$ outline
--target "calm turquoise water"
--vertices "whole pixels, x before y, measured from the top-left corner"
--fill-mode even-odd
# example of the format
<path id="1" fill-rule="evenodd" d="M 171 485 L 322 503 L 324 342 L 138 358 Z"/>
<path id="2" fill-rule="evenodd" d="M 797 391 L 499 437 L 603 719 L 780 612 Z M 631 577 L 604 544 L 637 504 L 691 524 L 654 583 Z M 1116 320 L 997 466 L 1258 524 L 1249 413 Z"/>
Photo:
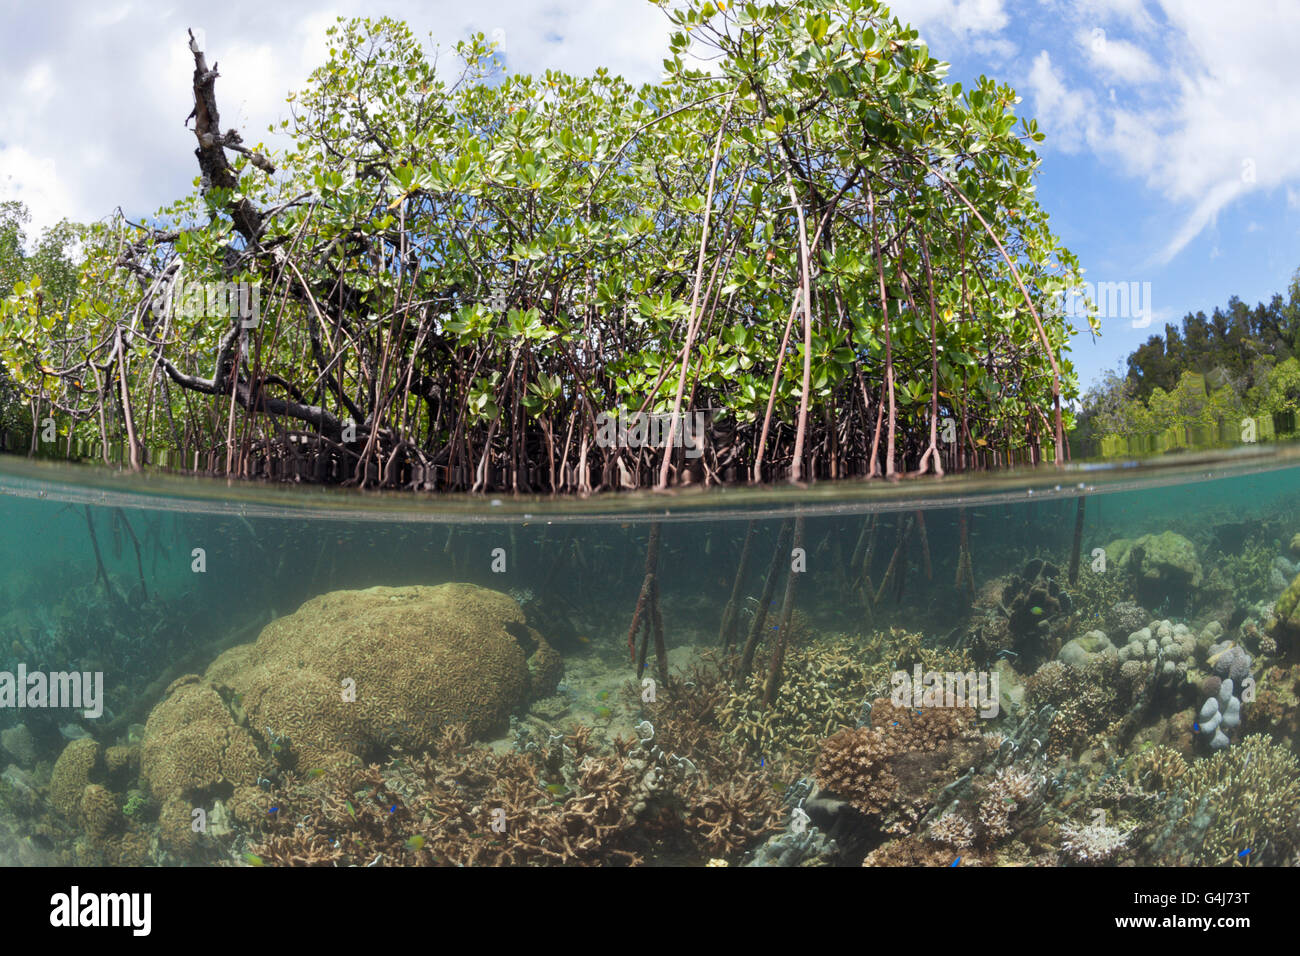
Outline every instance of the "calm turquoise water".
<path id="1" fill-rule="evenodd" d="M 1274 605 L 1300 569 L 1300 459 L 1278 451 L 1161 465 L 879 485 L 605 498 L 576 502 L 378 496 L 118 474 L 0 459 L 0 861 L 11 864 L 447 864 L 657 863 L 942 865 L 956 855 L 976 864 L 1287 864 L 1297 854 L 1296 651 Z M 939 698 L 885 711 L 900 679 L 932 674 L 998 678 L 984 717 Z M 645 588 L 650 539 L 659 540 L 655 576 Z M 641 594 L 642 622 L 628 639 Z"/>

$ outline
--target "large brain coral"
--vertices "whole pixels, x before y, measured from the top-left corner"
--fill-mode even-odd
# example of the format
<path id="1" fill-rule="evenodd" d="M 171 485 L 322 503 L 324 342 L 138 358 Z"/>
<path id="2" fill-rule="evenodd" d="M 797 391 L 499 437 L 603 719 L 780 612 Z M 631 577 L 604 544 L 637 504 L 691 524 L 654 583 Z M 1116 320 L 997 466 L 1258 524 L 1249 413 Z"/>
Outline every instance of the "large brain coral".
<path id="1" fill-rule="evenodd" d="M 195 798 L 222 785 L 232 786 L 241 781 L 255 781 L 265 762 L 251 733 L 237 723 L 226 703 L 213 687 L 195 675 L 187 675 L 171 683 L 163 701 L 155 707 L 148 718 L 141 753 L 141 770 L 158 800 L 176 797 Z"/>
<path id="2" fill-rule="evenodd" d="M 563 672 L 559 656 L 539 634 L 527 626 L 519 606 L 508 595 L 468 584 L 446 584 L 333 592 L 308 600 L 299 610 L 268 625 L 255 643 L 229 649 L 211 664 L 202 683 L 177 686 L 150 718 L 141 762 L 158 799 L 182 793 L 192 795 L 222 781 L 235 785 L 255 784 L 260 768 L 284 761 L 286 749 L 296 758 L 298 771 L 324 770 L 378 757 L 395 747 L 417 752 L 428 750 L 442 725 L 463 722 L 475 738 L 504 731 L 510 714 L 533 697 L 552 694 Z"/>

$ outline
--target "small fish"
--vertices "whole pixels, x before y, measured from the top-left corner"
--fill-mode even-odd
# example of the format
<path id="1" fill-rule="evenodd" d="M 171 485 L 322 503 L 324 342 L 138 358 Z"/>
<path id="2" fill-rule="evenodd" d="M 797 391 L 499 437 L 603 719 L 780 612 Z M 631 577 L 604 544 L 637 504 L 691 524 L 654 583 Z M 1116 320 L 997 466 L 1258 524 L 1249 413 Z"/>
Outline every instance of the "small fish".
<path id="1" fill-rule="evenodd" d="M 345 808 L 351 817 L 356 818 L 356 813 L 352 803 L 349 801 L 345 803 Z"/>
<path id="2" fill-rule="evenodd" d="M 605 701 L 610 699 L 612 695 L 612 692 L 608 690 L 603 690 L 597 693 L 596 698 L 601 701 Z"/>
<path id="3" fill-rule="evenodd" d="M 408 839 L 405 844 L 405 849 L 417 851 L 421 849 L 425 843 L 425 838 L 419 834 Z"/>
<path id="4" fill-rule="evenodd" d="M 558 796 L 564 795 L 568 792 L 568 788 L 563 783 L 552 783 L 546 785 L 546 790 L 553 795 Z"/>
<path id="5" fill-rule="evenodd" d="M 84 739 L 91 736 L 85 729 L 78 725 L 73 723 L 68 723 L 59 728 L 60 733 L 65 739 L 72 740 Z"/>
<path id="6" fill-rule="evenodd" d="M 306 779 L 311 780 L 317 779 L 321 777 L 325 774 L 325 770 L 321 768 L 315 768 L 307 772 L 305 776 Z"/>
<path id="7" fill-rule="evenodd" d="M 251 852 L 247 852 L 242 856 L 247 864 L 252 867 L 263 867 L 265 864 L 261 857 Z"/>
<path id="8" fill-rule="evenodd" d="M 602 706 L 594 709 L 594 716 L 601 720 L 607 720 L 612 718 L 613 713 L 612 709 L 606 706 Z"/>
<path id="9" fill-rule="evenodd" d="M 591 643 L 591 639 L 584 635 L 579 635 L 576 639 L 578 643 L 589 646 Z"/>
<path id="10" fill-rule="evenodd" d="M 1031 614 L 1038 616 L 1043 614 L 1043 609 L 1038 606 L 1034 606 L 1029 609 Z"/>

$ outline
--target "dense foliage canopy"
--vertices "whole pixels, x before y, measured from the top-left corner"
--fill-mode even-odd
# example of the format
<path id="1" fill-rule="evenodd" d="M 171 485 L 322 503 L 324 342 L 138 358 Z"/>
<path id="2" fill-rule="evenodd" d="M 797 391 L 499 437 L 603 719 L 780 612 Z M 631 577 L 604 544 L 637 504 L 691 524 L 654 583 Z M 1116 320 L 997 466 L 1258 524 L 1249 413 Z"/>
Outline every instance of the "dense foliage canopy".
<path id="1" fill-rule="evenodd" d="M 215 69 L 193 44 L 197 189 L 142 225 L 118 218 L 85 231 L 74 283 L 44 267 L 5 277 L 1 363 L 33 419 L 54 416 L 61 439 L 124 445 L 131 464 L 160 460 L 212 469 L 394 486 L 555 491 L 683 482 L 874 475 L 1061 458 L 1075 376 L 1065 354 L 1073 328 L 1049 303 L 1080 283 L 1077 262 L 1055 239 L 1035 198 L 1037 125 L 1015 117 L 1015 91 L 983 77 L 970 89 L 945 82 L 946 66 L 875 0 L 728 4 L 694 0 L 663 10 L 675 27 L 662 81 L 637 87 L 601 69 L 591 76 L 507 74 L 482 35 L 457 46 L 454 74 L 399 21 L 347 20 L 330 29 L 328 59 L 289 100 L 288 150 L 276 155 L 219 126 Z M 708 412 L 704 454 L 688 456 L 674 417 L 659 447 L 609 447 L 598 439 L 603 414 Z M 255 323 L 192 292 L 223 282 L 257 289 Z"/>

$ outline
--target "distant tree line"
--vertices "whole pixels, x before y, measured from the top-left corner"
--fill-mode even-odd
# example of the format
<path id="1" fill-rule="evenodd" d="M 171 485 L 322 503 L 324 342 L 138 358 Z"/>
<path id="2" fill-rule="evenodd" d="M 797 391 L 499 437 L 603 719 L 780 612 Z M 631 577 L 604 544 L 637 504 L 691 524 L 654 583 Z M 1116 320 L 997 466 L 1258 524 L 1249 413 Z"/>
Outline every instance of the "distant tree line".
<path id="1" fill-rule="evenodd" d="M 1239 442 L 1242 420 L 1254 420 L 1259 440 L 1293 432 L 1300 405 L 1300 268 L 1293 275 L 1286 297 L 1279 293 L 1252 308 L 1235 296 L 1208 316 L 1202 311 L 1186 315 L 1180 326 L 1167 324 L 1163 335 L 1154 335 L 1126 358 L 1127 372 L 1109 371 L 1083 395 L 1071 443 L 1094 454 L 1163 450 L 1159 436 L 1169 448 L 1201 443 L 1220 444 Z M 1157 444 L 1143 449 L 1143 440 Z"/>

